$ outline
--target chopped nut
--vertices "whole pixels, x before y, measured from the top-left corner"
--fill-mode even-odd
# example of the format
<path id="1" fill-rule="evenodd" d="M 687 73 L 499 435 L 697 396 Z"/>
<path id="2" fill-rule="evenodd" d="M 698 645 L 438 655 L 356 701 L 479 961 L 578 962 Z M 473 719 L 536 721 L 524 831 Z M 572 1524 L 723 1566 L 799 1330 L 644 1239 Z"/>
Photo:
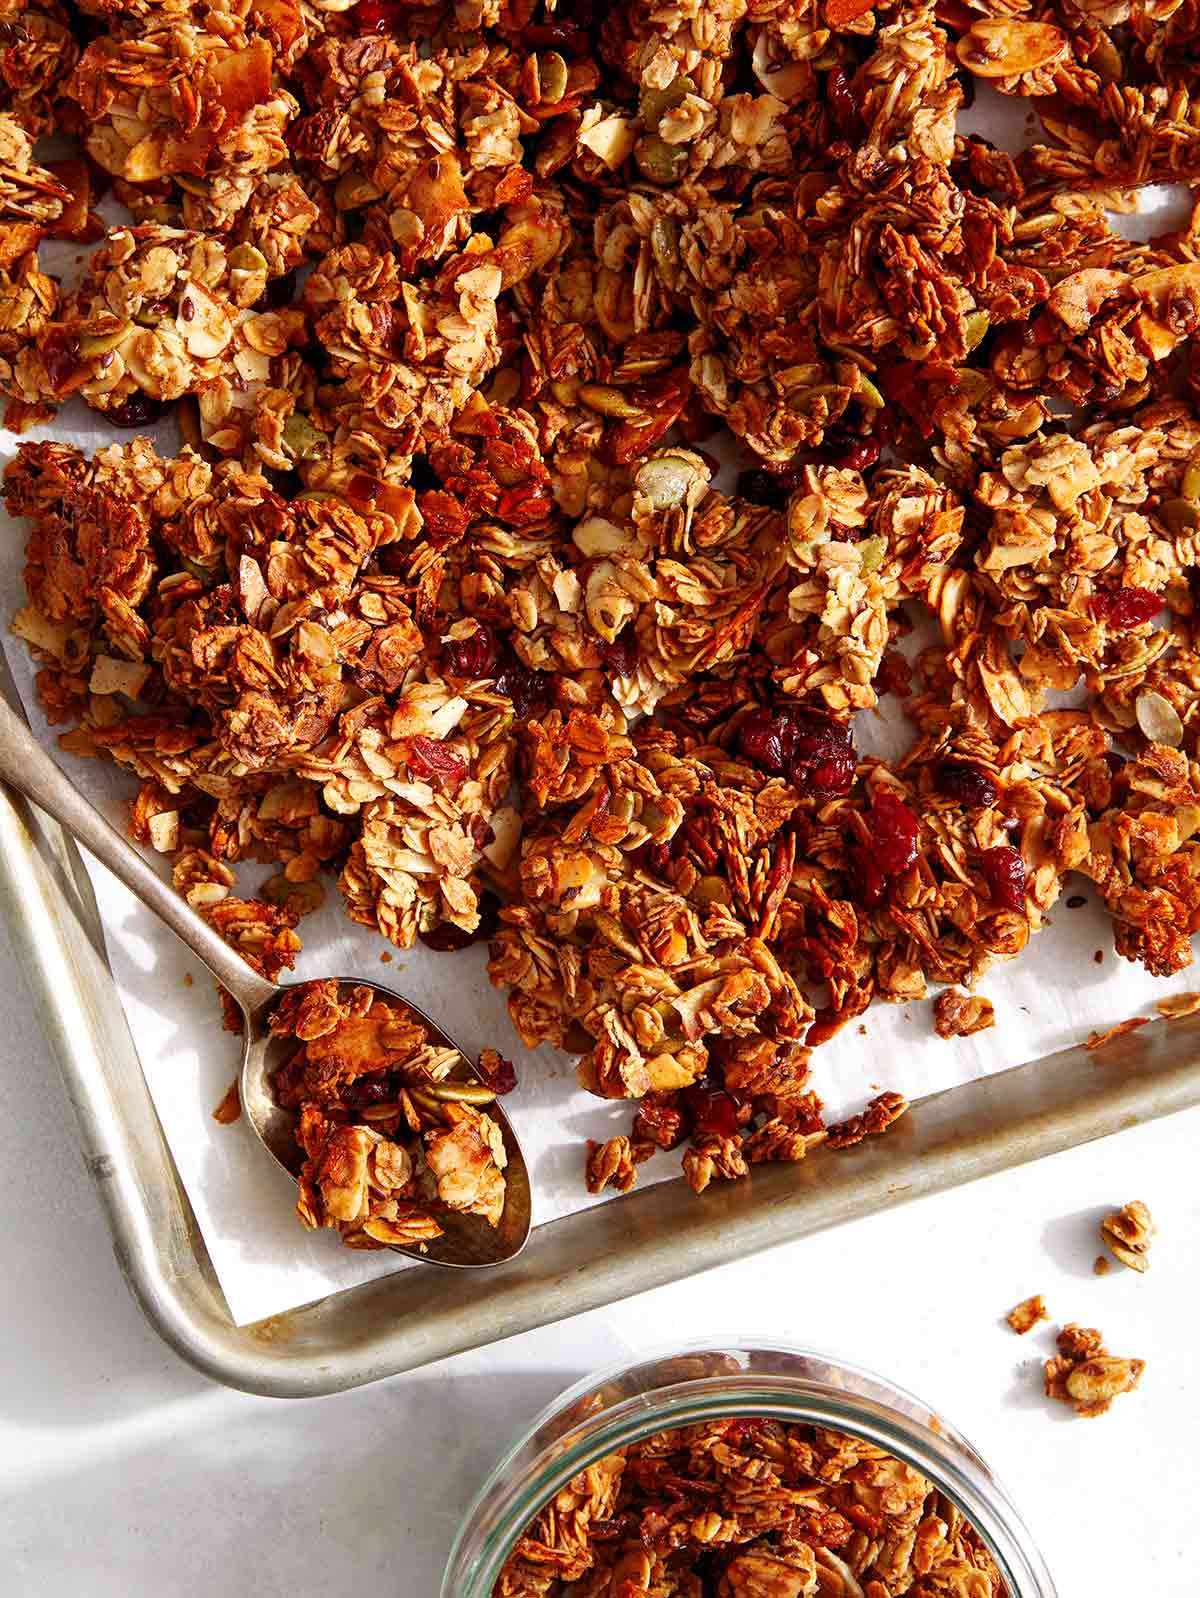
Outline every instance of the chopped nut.
<path id="1" fill-rule="evenodd" d="M 967 1036 L 995 1025 L 995 1014 L 992 1002 L 980 995 L 969 995 L 948 987 L 934 1000 L 935 1030 L 938 1036 L 944 1038 Z"/>

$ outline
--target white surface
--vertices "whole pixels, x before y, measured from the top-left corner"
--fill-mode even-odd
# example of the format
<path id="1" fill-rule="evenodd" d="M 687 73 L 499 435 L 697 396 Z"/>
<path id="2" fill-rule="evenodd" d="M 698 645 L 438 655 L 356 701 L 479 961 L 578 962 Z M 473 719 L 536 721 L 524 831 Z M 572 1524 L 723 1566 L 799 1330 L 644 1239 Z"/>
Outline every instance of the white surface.
<path id="1" fill-rule="evenodd" d="M 5 1307 L 0 1323 L 0 1590 L 6 1598 L 312 1598 L 355 1592 L 378 1598 L 433 1598 L 457 1517 L 494 1458 L 533 1412 L 578 1374 L 634 1349 L 686 1336 L 757 1333 L 810 1342 L 877 1369 L 928 1398 L 963 1429 L 1010 1487 L 1053 1569 L 1062 1598 L 1196 1598 L 1200 1543 L 1195 1336 L 1200 1195 L 1195 1159 L 1200 1113 L 1193 1112 L 968 1188 L 346 1396 L 300 1404 L 254 1399 L 215 1388 L 181 1364 L 148 1330 L 124 1288 L 72 1136 L 68 1107 L 0 925 L 0 991 L 6 995 L 0 1166 L 8 1176 L 0 1255 Z M 1042 1290 L 1054 1315 L 1101 1326 L 1113 1349 L 1149 1360 L 1142 1387 L 1098 1421 L 1081 1421 L 1042 1400 L 1036 1364 L 1049 1342 L 1045 1327 L 1019 1340 L 1000 1321 L 1010 1305 Z M 1149 1275 L 1091 1276 L 1097 1216 L 1135 1195 L 1148 1201 L 1162 1229 Z"/>

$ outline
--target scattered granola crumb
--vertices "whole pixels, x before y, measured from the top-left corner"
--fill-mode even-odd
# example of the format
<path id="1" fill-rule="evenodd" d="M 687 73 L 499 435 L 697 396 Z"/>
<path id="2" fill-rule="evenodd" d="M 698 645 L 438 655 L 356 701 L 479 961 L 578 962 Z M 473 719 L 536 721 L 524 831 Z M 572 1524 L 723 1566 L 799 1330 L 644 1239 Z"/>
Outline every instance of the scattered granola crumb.
<path id="1" fill-rule="evenodd" d="M 1156 1007 L 1161 1015 L 1168 1020 L 1180 1019 L 1200 1011 L 1200 992 L 1190 991 L 1164 997 L 1156 1001 Z"/>
<path id="2" fill-rule="evenodd" d="M 1049 1318 L 1043 1295 L 1036 1294 L 1019 1303 L 1009 1314 L 1007 1320 L 1013 1331 L 1019 1335 L 1025 1335 L 1038 1323 Z"/>
<path id="3" fill-rule="evenodd" d="M 192 973 L 185 973 L 183 979 L 183 984 L 187 987 L 193 986 L 194 980 Z"/>
<path id="4" fill-rule="evenodd" d="M 1148 1267 L 1148 1255 L 1151 1241 L 1157 1230 L 1147 1206 L 1140 1199 L 1129 1202 L 1102 1221 L 1100 1229 L 1102 1239 L 1119 1262 L 1140 1273 L 1144 1273 Z"/>
<path id="5" fill-rule="evenodd" d="M 380 963 L 387 964 L 391 963 L 393 959 L 393 955 L 388 951 L 382 951 L 379 957 Z"/>
<path id="6" fill-rule="evenodd" d="M 1088 1037 L 1086 1047 L 1092 1051 L 1099 1050 L 1118 1038 L 1131 1033 L 1149 1023 L 1151 1017 L 1132 1017 L 1118 1023 L 1105 1031 L 1094 1031 Z"/>
<path id="7" fill-rule="evenodd" d="M 1109 1258 L 1103 1254 L 1096 1257 L 1093 1264 L 1093 1274 L 1097 1276 L 1103 1276 L 1109 1273 L 1111 1269 L 1111 1262 Z"/>
<path id="8" fill-rule="evenodd" d="M 1105 1413 L 1116 1396 L 1134 1389 L 1138 1384 L 1145 1368 L 1145 1361 L 1112 1355 L 1104 1348 L 1102 1334 L 1097 1330 L 1069 1324 L 1060 1331 L 1057 1338 L 1058 1356 L 1046 1361 L 1044 1367 L 1044 1389 L 1047 1396 L 1072 1405 L 1079 1416 L 1092 1417 Z"/>
<path id="9" fill-rule="evenodd" d="M 1101 949 L 1097 949 L 1094 954 L 1093 959 L 1097 965 L 1102 964 L 1104 959 L 1104 951 Z"/>
<path id="10" fill-rule="evenodd" d="M 867 1029 L 865 1024 L 859 1023 L 857 1029 L 859 1036 L 867 1036 Z M 877 1086 L 874 1083 L 873 1086 Z"/>
<path id="11" fill-rule="evenodd" d="M 981 995 L 964 993 L 956 988 L 946 988 L 934 1000 L 934 1024 L 937 1035 L 944 1039 L 968 1036 L 996 1025 L 993 1002 Z"/>
<path id="12" fill-rule="evenodd" d="M 212 1112 L 213 1119 L 222 1124 L 228 1125 L 236 1122 L 241 1113 L 239 1079 L 235 1077 L 220 1102 Z"/>

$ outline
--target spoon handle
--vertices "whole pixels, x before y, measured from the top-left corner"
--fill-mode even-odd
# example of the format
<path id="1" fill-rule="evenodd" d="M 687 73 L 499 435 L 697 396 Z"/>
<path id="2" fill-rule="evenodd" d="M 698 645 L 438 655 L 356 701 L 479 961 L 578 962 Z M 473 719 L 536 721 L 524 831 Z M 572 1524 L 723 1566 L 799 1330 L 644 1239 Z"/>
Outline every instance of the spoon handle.
<path id="1" fill-rule="evenodd" d="M 211 974 L 250 1012 L 279 993 L 277 987 L 258 974 L 157 874 L 136 849 L 91 805 L 43 749 L 0 693 L 0 776 L 62 825 L 100 861 L 207 966 Z"/>

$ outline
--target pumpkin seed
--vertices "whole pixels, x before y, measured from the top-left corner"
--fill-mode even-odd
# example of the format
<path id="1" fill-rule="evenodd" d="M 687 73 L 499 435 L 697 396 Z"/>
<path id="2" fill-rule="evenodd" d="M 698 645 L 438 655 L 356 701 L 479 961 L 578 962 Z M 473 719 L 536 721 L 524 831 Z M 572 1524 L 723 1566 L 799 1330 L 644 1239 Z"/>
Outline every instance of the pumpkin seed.
<path id="1" fill-rule="evenodd" d="M 536 59 L 539 99 L 541 104 L 555 104 L 562 100 L 567 89 L 568 69 L 564 58 L 555 51 L 537 54 Z"/>
<path id="2" fill-rule="evenodd" d="M 230 269 L 252 273 L 265 273 L 268 269 L 268 263 L 264 254 L 252 245 L 243 243 L 235 246 L 228 258 Z"/>
<path id="3" fill-rule="evenodd" d="M 855 379 L 855 396 L 862 402 L 873 409 L 884 409 L 885 401 L 881 392 L 869 377 L 859 370 Z"/>
<path id="4" fill-rule="evenodd" d="M 638 471 L 635 479 L 637 488 L 648 498 L 654 509 L 663 510 L 684 504 L 690 486 L 698 479 L 695 467 L 681 456 L 668 454 L 645 463 Z"/>
<path id="5" fill-rule="evenodd" d="M 122 321 L 118 327 L 105 333 L 84 336 L 79 339 L 79 350 L 81 356 L 89 359 L 109 353 L 115 349 L 131 331 L 131 323 Z"/>
<path id="6" fill-rule="evenodd" d="M 964 319 L 964 336 L 967 353 L 972 352 L 978 347 L 989 330 L 990 322 L 990 317 L 987 311 L 978 309 L 969 313 Z"/>
<path id="7" fill-rule="evenodd" d="M 1135 711 L 1138 724 L 1144 735 L 1152 742 L 1162 744 L 1172 748 L 1179 748 L 1183 737 L 1183 725 L 1175 709 L 1163 695 L 1153 690 L 1144 690 L 1135 701 Z"/>
<path id="8" fill-rule="evenodd" d="M 650 243 L 655 262 L 664 281 L 668 287 L 674 288 L 677 284 L 680 266 L 679 247 L 679 229 L 675 221 L 667 217 L 656 217 L 650 228 Z"/>
<path id="9" fill-rule="evenodd" d="M 308 461 L 328 453 L 330 441 L 305 416 L 294 414 L 287 419 L 283 429 L 283 443 L 296 460 Z"/>
<path id="10" fill-rule="evenodd" d="M 1195 531 L 1200 525 L 1200 504 L 1186 498 L 1173 498 L 1162 502 L 1159 513 L 1161 518 L 1172 532 L 1179 534 Z"/>
<path id="11" fill-rule="evenodd" d="M 578 399 L 586 407 L 604 416 L 621 419 L 634 419 L 643 416 L 642 409 L 630 401 L 623 391 L 610 385 L 582 384 L 578 392 Z"/>
<path id="12" fill-rule="evenodd" d="M 646 90 L 641 97 L 639 110 L 643 124 L 648 131 L 656 132 L 664 115 L 681 104 L 688 94 L 696 92 L 696 84 L 689 75 L 681 75 L 665 88 Z"/>
<path id="13" fill-rule="evenodd" d="M 639 170 L 648 181 L 664 186 L 673 185 L 683 176 L 688 164 L 688 153 L 685 146 L 669 144 L 655 134 L 640 140 L 634 149 L 634 158 Z"/>
<path id="14" fill-rule="evenodd" d="M 470 1081 L 451 1081 L 447 1080 L 429 1083 L 426 1090 L 437 1100 L 444 1102 L 457 1102 L 480 1105 L 495 1101 L 496 1093 L 482 1082 Z"/>
<path id="15" fill-rule="evenodd" d="M 880 536 L 874 536 L 863 540 L 858 545 L 862 570 L 869 573 L 877 570 L 882 563 L 887 551 L 887 538 Z"/>
<path id="16" fill-rule="evenodd" d="M 209 180 L 185 173 L 175 173 L 175 180 L 179 187 L 188 193 L 198 197 L 205 198 L 211 194 L 211 184 Z"/>

